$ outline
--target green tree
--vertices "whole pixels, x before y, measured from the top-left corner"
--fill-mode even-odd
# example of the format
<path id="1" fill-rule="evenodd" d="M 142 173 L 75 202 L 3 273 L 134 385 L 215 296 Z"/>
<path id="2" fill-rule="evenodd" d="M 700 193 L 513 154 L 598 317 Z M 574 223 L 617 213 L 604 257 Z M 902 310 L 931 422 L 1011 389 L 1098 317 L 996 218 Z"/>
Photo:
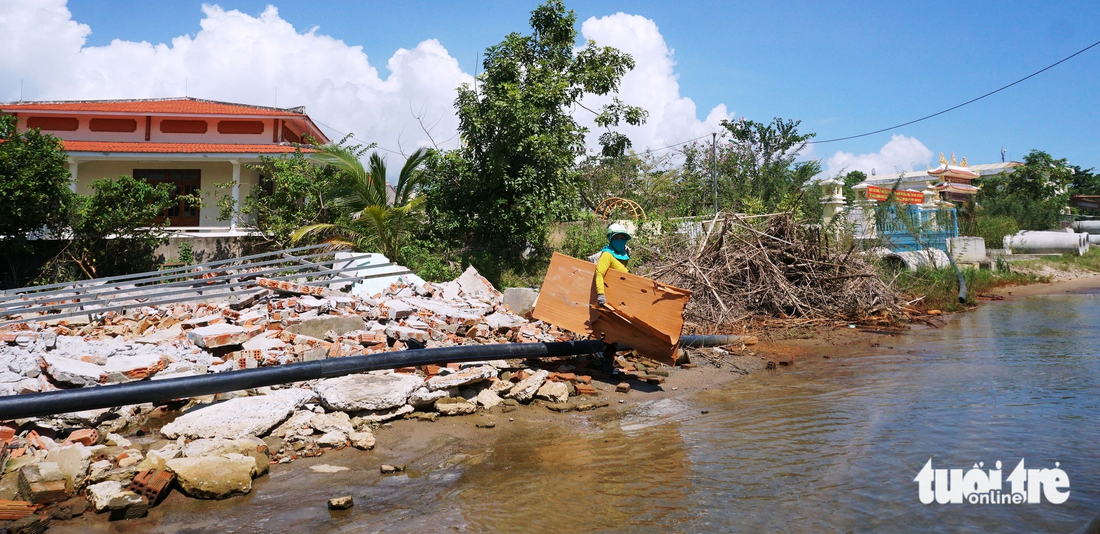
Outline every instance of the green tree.
<path id="1" fill-rule="evenodd" d="M 93 181 L 93 195 L 78 198 L 69 225 L 71 239 L 62 253 L 86 278 L 94 278 L 152 270 L 154 266 L 153 252 L 167 237 L 158 230 L 171 223 L 167 219 L 158 224 L 153 222 L 168 208 L 179 201 L 178 197 L 173 198 L 174 186 L 167 184 L 152 185 L 145 181 L 126 176 L 115 179 L 102 179 Z"/>
<path id="2" fill-rule="evenodd" d="M 392 203 L 388 201 L 387 167 L 384 158 L 374 151 L 369 158 L 369 170 L 361 162 L 362 149 L 334 144 L 322 146 L 317 160 L 338 170 L 342 175 L 329 203 L 344 214 L 334 222 L 313 224 L 298 229 L 291 236 L 295 242 L 312 237 L 323 237 L 327 243 L 346 246 L 362 251 L 380 251 L 392 261 L 399 262 L 403 242 L 408 235 L 408 228 L 423 200 L 417 193 L 425 176 L 420 166 L 432 155 L 428 149 L 418 149 L 409 156 L 401 170 L 394 188 Z"/>
<path id="3" fill-rule="evenodd" d="M 1007 216 L 1015 220 L 1018 228 L 1025 230 L 1043 230 L 1058 227 L 1063 209 L 1067 204 L 1074 177 L 1073 169 L 1068 166 L 1065 159 L 1055 159 L 1045 151 L 1033 150 L 1024 159 L 1024 165 L 1015 168 L 1010 172 L 978 178 L 974 181 L 981 188 L 976 200 L 978 207 L 974 218 L 985 217 Z"/>
<path id="4" fill-rule="evenodd" d="M 293 154 L 276 157 L 261 157 L 261 163 L 249 167 L 261 174 L 261 187 L 254 187 L 241 203 L 240 213 L 247 217 L 268 242 L 280 249 L 290 248 L 292 244 L 291 235 L 298 229 L 309 225 L 334 222 L 338 213 L 328 201 L 337 187 L 340 173 L 337 167 L 317 164 L 297 149 Z"/>
<path id="5" fill-rule="evenodd" d="M 581 178 L 578 190 L 584 207 L 592 211 L 604 200 L 610 197 L 620 197 L 635 201 L 649 214 L 667 213 L 674 210 L 674 185 L 678 176 L 678 169 L 669 167 L 670 154 L 660 156 L 647 153 L 638 154 L 631 152 L 621 156 L 611 157 L 597 156 L 586 158 L 578 167 Z"/>
<path id="6" fill-rule="evenodd" d="M 0 215 L 0 240 L 10 252 L 26 243 L 27 235 L 44 229 L 56 235 L 64 228 L 75 197 L 69 188 L 70 176 L 67 166 L 66 156 L 59 139 L 34 129 L 21 134 L 17 132 L 17 121 L 15 116 L 0 116 Z"/>
<path id="7" fill-rule="evenodd" d="M 776 118 L 768 124 L 745 119 L 722 122 L 724 133 L 717 148 L 718 199 L 720 209 L 731 209 L 744 212 L 800 210 L 805 204 L 803 190 L 822 169 L 817 161 L 796 161 L 798 156 L 815 134 L 798 132 L 799 121 Z M 681 209 L 684 215 L 699 215 L 713 211 L 711 147 L 709 143 L 693 143 L 684 148 L 684 177 L 680 184 L 686 204 L 682 204 Z"/>
<path id="8" fill-rule="evenodd" d="M 426 188 L 429 218 L 438 235 L 460 244 L 510 249 L 517 252 L 529 244 L 543 245 L 548 223 L 568 217 L 579 201 L 577 160 L 585 153 L 585 130 L 571 114 L 582 107 L 584 96 L 616 94 L 623 75 L 635 66 L 632 57 L 614 48 L 597 46 L 591 41 L 577 50 L 576 15 L 559 0 L 549 0 L 531 12 L 532 35 L 511 34 L 484 54 L 483 69 L 473 85 L 462 84 L 455 103 L 463 146 L 430 161 L 431 177 Z M 647 112 L 616 100 L 595 112 L 597 126 L 608 129 L 600 138 L 605 156 L 621 155 L 631 146 L 628 139 L 610 130 L 619 123 L 643 124 Z"/>

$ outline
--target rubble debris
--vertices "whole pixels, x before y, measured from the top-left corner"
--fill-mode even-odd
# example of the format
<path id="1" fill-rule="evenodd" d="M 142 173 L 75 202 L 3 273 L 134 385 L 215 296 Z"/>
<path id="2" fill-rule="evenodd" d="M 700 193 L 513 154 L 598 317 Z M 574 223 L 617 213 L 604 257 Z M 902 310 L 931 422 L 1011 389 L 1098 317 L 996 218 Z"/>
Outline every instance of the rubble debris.
<path id="1" fill-rule="evenodd" d="M 371 411 L 384 410 L 404 405 L 413 391 L 424 383 L 421 378 L 393 373 L 385 374 L 358 374 L 322 380 L 313 387 L 323 406 L 331 410 L 354 411 L 367 410 Z"/>
<path id="2" fill-rule="evenodd" d="M 392 465 L 384 464 L 380 466 L 380 472 L 383 474 L 391 474 L 399 472 L 404 472 L 406 468 L 404 464 L 396 466 Z"/>
<path id="3" fill-rule="evenodd" d="M 155 506 L 167 493 L 168 488 L 175 478 L 174 474 L 164 470 L 154 469 L 150 469 L 141 472 L 133 479 L 128 488 L 131 491 L 146 498 L 148 502 L 151 506 Z"/>
<path id="4" fill-rule="evenodd" d="M 329 499 L 327 505 L 329 509 L 336 510 L 345 510 L 350 508 L 354 505 L 352 496 L 345 496 L 341 497 L 337 497 Z"/>
<path id="5" fill-rule="evenodd" d="M 194 458 L 176 458 L 167 462 L 166 468 L 176 476 L 182 491 L 189 496 L 202 499 L 223 499 L 235 495 L 246 494 L 251 491 L 253 474 L 256 468 L 254 459 L 238 455 L 226 455 L 222 456 L 206 456 Z"/>
<path id="6" fill-rule="evenodd" d="M 9 493 L 0 492 L 0 498 L 20 498 L 37 513 L 62 518 L 81 514 L 85 505 L 116 519 L 139 517 L 161 501 L 171 486 L 194 498 L 219 499 L 250 493 L 253 479 L 268 473 L 270 466 L 348 446 L 367 451 L 375 447 L 377 427 L 397 418 L 434 422 L 441 416 L 512 411 L 538 397 L 551 409 L 584 410 L 607 404 L 589 400 L 569 402 L 578 395 L 593 395 L 589 356 L 540 360 L 497 360 L 408 367 L 188 399 L 180 415 L 172 417 L 180 403 L 134 405 L 36 418 L 0 425 L 0 450 L 7 454 Z M 548 324 L 524 318 L 525 314 L 471 268 L 453 282 L 412 286 L 398 283 L 371 297 L 287 286 L 236 301 L 177 304 L 135 309 L 126 313 L 108 312 L 88 318 L 32 322 L 0 328 L 0 395 L 217 373 L 314 360 L 374 354 L 419 346 L 440 347 L 483 344 L 570 341 L 577 337 Z M 627 355 L 617 364 L 640 378 L 661 369 L 657 363 Z M 168 416 L 153 443 L 131 437 L 153 415 Z M 405 466 L 381 466 L 382 473 L 402 472 Z M 495 423 L 486 418 L 477 427 L 493 428 Z M 523 291 L 524 299 L 534 300 L 534 291 Z"/>
<path id="7" fill-rule="evenodd" d="M 281 423 L 305 402 L 313 398 L 313 393 L 305 389 L 291 388 L 271 392 L 266 395 L 247 397 L 240 397 L 208 406 L 200 406 L 179 417 L 161 429 L 162 434 L 171 439 L 180 437 L 195 438 L 213 438 L 236 439 L 252 436 L 266 435 L 270 430 Z"/>

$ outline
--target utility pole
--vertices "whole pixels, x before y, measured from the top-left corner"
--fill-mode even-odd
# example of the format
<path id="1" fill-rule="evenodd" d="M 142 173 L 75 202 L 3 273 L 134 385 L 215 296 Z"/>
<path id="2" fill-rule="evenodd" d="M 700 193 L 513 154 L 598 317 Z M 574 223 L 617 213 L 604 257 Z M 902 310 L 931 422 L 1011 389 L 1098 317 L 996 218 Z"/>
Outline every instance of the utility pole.
<path id="1" fill-rule="evenodd" d="M 718 194 L 716 161 L 716 138 L 717 134 L 715 131 L 712 135 L 712 179 L 713 185 L 714 207 L 717 216 L 718 211 Z"/>

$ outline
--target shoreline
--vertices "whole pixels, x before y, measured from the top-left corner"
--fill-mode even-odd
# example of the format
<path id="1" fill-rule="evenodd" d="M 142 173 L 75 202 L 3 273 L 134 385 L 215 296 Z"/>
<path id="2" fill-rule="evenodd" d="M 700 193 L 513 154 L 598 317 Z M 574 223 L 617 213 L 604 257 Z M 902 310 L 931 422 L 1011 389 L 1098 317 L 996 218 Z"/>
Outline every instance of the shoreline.
<path id="1" fill-rule="evenodd" d="M 325 451 L 323 455 L 271 466 L 270 474 L 256 479 L 251 494 L 220 500 L 198 500 L 174 491 L 144 518 L 128 521 L 108 521 L 108 516 L 91 511 L 70 520 L 50 523 L 52 532 L 110 532 L 155 529 L 159 531 L 212 531 L 227 528 L 220 522 L 206 523 L 204 516 L 243 520 L 269 500 L 288 499 L 290 494 L 301 491 L 302 524 L 287 527 L 308 528 L 327 517 L 334 521 L 330 527 L 340 529 L 356 510 L 328 511 L 324 500 L 343 495 L 325 491 L 325 487 L 361 487 L 385 484 L 386 475 L 379 473 L 381 464 L 405 466 L 409 477 L 429 476 L 435 472 L 484 460 L 472 451 L 491 451 L 497 444 L 534 433 L 567 433 L 594 429 L 606 430 L 619 427 L 622 420 L 633 408 L 665 399 L 691 399 L 712 388 L 719 388 L 768 368 L 769 362 L 776 362 L 774 373 L 812 359 L 852 357 L 890 344 L 888 340 L 902 336 L 917 336 L 943 326 L 914 323 L 901 328 L 847 327 L 798 328 L 793 337 L 761 336 L 758 343 L 731 352 L 721 349 L 692 349 L 692 368 L 673 367 L 664 383 L 656 387 L 633 379 L 629 393 L 616 393 L 617 379 L 592 379 L 599 400 L 609 405 L 585 412 L 557 413 L 547 408 L 545 401 L 534 401 L 503 414 L 499 407 L 465 416 L 440 417 L 435 423 L 401 418 L 384 424 L 375 430 L 376 444 L 373 450 L 361 451 L 351 447 Z M 1000 288 L 996 292 L 1007 300 L 1039 295 L 1084 293 L 1100 287 L 1100 275 L 1095 274 L 1071 280 Z M 324 475 L 326 482 L 303 488 L 295 487 L 315 477 L 314 466 L 336 466 L 347 470 Z M 949 323 L 957 313 L 938 317 L 936 322 Z M 359 508 L 372 507 L 372 503 L 355 503 Z M 484 428 L 486 422 L 496 423 L 490 428 Z"/>

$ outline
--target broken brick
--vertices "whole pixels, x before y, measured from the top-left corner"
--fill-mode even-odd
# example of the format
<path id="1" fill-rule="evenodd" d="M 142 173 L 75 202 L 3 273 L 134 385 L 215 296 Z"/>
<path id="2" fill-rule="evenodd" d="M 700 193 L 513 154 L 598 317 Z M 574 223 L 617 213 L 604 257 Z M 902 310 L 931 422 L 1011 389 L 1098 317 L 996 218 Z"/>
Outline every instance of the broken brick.
<path id="1" fill-rule="evenodd" d="M 155 506 L 161 498 L 165 496 L 169 487 L 176 476 L 172 473 L 164 470 L 148 469 L 137 474 L 129 485 L 128 489 L 146 498 L 151 505 Z"/>
<path id="2" fill-rule="evenodd" d="M 75 443 L 80 443 L 86 446 L 90 446 L 95 445 L 98 440 L 98 432 L 94 429 L 80 429 L 71 433 L 68 437 L 68 441 Z"/>
<path id="3" fill-rule="evenodd" d="M 576 384 L 576 388 L 578 395 L 597 395 L 597 390 L 590 385 L 584 384 Z"/>

